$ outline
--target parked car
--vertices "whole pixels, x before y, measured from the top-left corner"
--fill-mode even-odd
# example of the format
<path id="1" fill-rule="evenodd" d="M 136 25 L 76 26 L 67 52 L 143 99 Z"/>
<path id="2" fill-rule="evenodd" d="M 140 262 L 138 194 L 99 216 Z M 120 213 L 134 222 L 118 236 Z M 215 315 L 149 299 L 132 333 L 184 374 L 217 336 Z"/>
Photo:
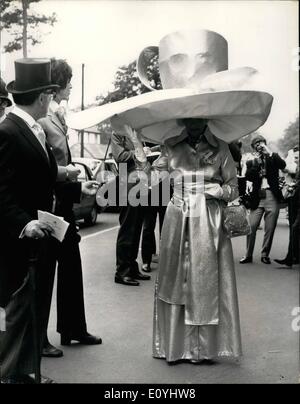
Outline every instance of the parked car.
<path id="1" fill-rule="evenodd" d="M 78 163 L 82 163 L 89 167 L 93 175 L 94 175 L 102 161 L 101 160 L 101 159 L 92 158 L 84 157 L 77 157 L 72 160 Z"/>
<path id="2" fill-rule="evenodd" d="M 119 200 L 119 178 L 118 165 L 114 159 L 115 158 L 109 158 L 102 161 L 97 168 L 98 169 L 94 172 L 95 178 L 100 184 L 100 186 L 96 196 L 96 200 L 98 204 L 103 210 L 106 209 L 110 211 L 118 212 L 120 211 Z M 148 161 L 151 163 L 159 157 L 160 153 L 155 151 L 147 156 Z M 111 193 L 112 199 L 108 201 L 108 188 L 115 191 Z"/>
<path id="3" fill-rule="evenodd" d="M 76 220 L 84 219 L 84 222 L 88 225 L 93 225 L 96 223 L 98 214 L 102 210 L 98 206 L 96 202 L 96 196 L 92 196 L 82 195 L 80 203 L 75 203 L 73 207 L 74 212 Z M 78 181 L 85 182 L 85 181 L 94 180 L 95 178 L 91 170 L 87 165 L 82 162 L 78 161 L 74 157 L 73 162 L 76 167 L 80 169 L 80 173 L 78 177 Z"/>

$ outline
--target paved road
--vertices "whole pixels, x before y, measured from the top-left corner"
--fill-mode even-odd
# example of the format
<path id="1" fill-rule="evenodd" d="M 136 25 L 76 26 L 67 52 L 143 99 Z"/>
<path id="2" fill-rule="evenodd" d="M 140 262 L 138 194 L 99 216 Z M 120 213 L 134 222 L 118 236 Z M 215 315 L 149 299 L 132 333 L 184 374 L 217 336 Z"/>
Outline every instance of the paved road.
<path id="1" fill-rule="evenodd" d="M 115 213 L 105 213 L 98 216 L 98 223 L 93 228 L 81 228 L 82 237 L 81 248 L 84 270 L 85 297 L 88 326 L 90 332 L 100 335 L 104 342 L 101 346 L 87 347 L 76 345 L 64 348 L 64 357 L 57 359 L 43 359 L 43 373 L 61 383 L 197 383 L 294 383 L 298 382 L 299 334 L 293 331 L 291 325 L 293 318 L 291 313 L 293 308 L 299 305 L 299 271 L 283 269 L 274 264 L 266 266 L 259 261 L 259 251 L 262 241 L 262 231 L 258 232 L 256 251 L 253 264 L 241 265 L 237 262 L 244 252 L 245 237 L 233 239 L 239 298 L 243 348 L 244 355 L 240 363 L 221 363 L 211 366 L 184 364 L 169 367 L 164 360 L 153 359 L 151 355 L 152 331 L 153 291 L 156 270 L 152 271 L 152 281 L 143 281 L 140 287 L 129 287 L 113 283 L 115 256 L 115 241 L 117 233 L 118 217 Z M 270 258 L 283 258 L 286 251 L 288 239 L 288 227 L 284 212 L 282 209 Z M 51 342 L 59 346 L 59 337 L 55 330 L 55 298 L 53 302 L 49 333 Z"/>

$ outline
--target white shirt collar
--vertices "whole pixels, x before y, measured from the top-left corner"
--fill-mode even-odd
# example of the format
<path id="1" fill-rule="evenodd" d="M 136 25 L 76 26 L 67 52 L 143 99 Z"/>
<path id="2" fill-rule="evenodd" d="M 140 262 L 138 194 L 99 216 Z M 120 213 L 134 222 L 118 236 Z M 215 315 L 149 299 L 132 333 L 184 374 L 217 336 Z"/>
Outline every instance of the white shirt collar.
<path id="1" fill-rule="evenodd" d="M 2 123 L 5 119 L 7 115 L 4 113 L 5 114 L 1 117 L 0 118 L 0 123 Z"/>
<path id="2" fill-rule="evenodd" d="M 28 113 L 17 106 L 16 105 L 12 111 L 12 113 L 13 113 L 26 122 L 31 129 L 36 122 L 34 118 L 29 114 Z"/>

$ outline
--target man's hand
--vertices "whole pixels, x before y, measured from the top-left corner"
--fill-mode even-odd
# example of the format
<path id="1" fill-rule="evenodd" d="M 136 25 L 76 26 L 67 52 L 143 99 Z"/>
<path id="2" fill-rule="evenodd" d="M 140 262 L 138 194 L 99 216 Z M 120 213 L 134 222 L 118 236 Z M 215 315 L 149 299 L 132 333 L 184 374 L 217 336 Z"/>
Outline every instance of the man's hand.
<path id="1" fill-rule="evenodd" d="M 92 196 L 96 195 L 98 189 L 100 185 L 100 183 L 96 181 L 87 181 L 82 183 L 82 188 L 81 190 L 83 194 L 88 196 Z"/>
<path id="2" fill-rule="evenodd" d="M 31 220 L 26 226 L 23 233 L 24 237 L 26 237 L 34 239 L 38 239 L 50 236 L 53 231 L 52 227 L 49 225 L 45 223 L 43 223 L 38 220 Z"/>
<path id="3" fill-rule="evenodd" d="M 72 164 L 68 164 L 70 165 L 66 166 L 67 178 L 72 181 L 78 180 L 77 179 L 77 178 L 80 173 L 80 169 L 76 167 Z"/>
<path id="4" fill-rule="evenodd" d="M 266 146 L 268 145 L 261 143 L 263 144 L 260 144 L 259 148 L 259 152 L 265 155 L 270 155 L 272 154 L 271 150 Z"/>

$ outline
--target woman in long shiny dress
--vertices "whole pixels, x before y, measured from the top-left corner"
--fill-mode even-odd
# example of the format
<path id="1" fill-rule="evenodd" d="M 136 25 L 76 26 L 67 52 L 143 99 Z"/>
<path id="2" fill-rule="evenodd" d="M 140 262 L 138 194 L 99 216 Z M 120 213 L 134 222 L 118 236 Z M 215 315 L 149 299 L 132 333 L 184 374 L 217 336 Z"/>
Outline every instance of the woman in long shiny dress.
<path id="1" fill-rule="evenodd" d="M 166 152 L 154 164 L 156 171 L 168 170 L 171 174 L 174 186 L 174 194 L 167 208 L 161 238 L 159 268 L 155 292 L 153 343 L 153 357 L 164 358 L 170 363 L 185 360 L 195 363 L 224 357 L 237 358 L 242 355 L 237 293 L 231 240 L 223 227 L 223 207 L 238 196 L 236 172 L 235 165 L 226 143 L 216 138 L 209 130 L 205 119 L 183 119 L 183 123 L 185 127 L 180 136 L 168 140 L 165 145 Z"/>

